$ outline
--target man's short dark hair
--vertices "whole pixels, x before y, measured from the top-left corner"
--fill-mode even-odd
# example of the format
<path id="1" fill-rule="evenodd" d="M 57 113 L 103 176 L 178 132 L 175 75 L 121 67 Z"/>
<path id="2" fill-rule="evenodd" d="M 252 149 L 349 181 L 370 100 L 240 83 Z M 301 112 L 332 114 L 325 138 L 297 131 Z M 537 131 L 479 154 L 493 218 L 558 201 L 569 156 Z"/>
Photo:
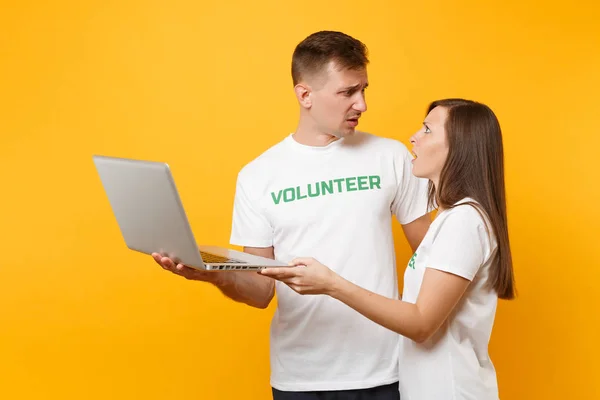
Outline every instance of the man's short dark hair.
<path id="1" fill-rule="evenodd" d="M 351 69 L 361 69 L 366 67 L 369 62 L 367 55 L 368 51 L 366 45 L 354 38 L 341 32 L 331 31 L 320 31 L 310 35 L 297 45 L 292 58 L 292 77 L 294 85 L 311 75 L 318 74 L 328 65 L 330 61 L 334 61 L 340 68 Z"/>

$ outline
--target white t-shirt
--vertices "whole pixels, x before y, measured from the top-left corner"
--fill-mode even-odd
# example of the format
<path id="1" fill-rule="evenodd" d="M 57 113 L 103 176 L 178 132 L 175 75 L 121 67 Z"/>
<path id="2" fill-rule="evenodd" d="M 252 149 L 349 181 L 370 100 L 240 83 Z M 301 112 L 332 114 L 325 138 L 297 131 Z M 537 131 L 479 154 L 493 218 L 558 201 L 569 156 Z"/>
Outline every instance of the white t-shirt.
<path id="1" fill-rule="evenodd" d="M 411 155 L 401 142 L 356 131 L 352 136 L 338 140 L 324 147 L 312 147 L 300 144 L 290 135 L 245 166 L 238 175 L 234 205 L 231 244 L 255 247 L 274 247 L 275 258 L 287 263 L 296 257 L 314 257 L 345 278 L 369 290 L 391 298 L 398 298 L 396 266 L 391 223 L 393 213 L 402 225 L 411 222 L 425 213 L 427 180 L 415 178 L 411 172 Z M 276 281 L 277 308 L 271 324 L 271 385 L 276 389 L 288 391 L 339 390 L 372 387 L 398 381 L 398 335 L 372 322 L 344 304 L 328 296 L 300 295 L 281 282 Z"/>
<path id="2" fill-rule="evenodd" d="M 399 361 L 400 392 L 402 400 L 484 400 L 499 399 L 495 369 L 488 355 L 488 345 L 494 321 L 498 298 L 496 292 L 484 286 L 488 283 L 491 261 L 498 247 L 489 224 L 490 238 L 483 219 L 474 207 L 463 203 L 473 199 L 464 199 L 457 203 L 462 205 L 439 213 L 405 270 L 403 300 L 412 303 L 416 303 L 426 268 L 433 268 L 463 277 L 471 281 L 465 294 L 447 319 L 433 337 L 421 344 L 401 335 Z"/>

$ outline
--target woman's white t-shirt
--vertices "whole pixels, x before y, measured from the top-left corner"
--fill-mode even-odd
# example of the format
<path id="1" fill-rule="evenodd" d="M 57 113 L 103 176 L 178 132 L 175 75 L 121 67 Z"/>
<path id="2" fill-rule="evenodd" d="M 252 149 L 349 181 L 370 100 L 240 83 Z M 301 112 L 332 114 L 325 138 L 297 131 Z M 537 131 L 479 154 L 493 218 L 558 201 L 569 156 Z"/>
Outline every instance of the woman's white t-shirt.
<path id="1" fill-rule="evenodd" d="M 486 287 L 492 259 L 496 252 L 497 244 L 489 225 L 489 237 L 484 220 L 474 207 L 464 203 L 473 199 L 464 199 L 454 208 L 439 212 L 426 235 L 407 266 L 404 277 L 403 301 L 416 303 L 426 268 L 432 268 L 458 275 L 472 281 L 463 297 L 437 332 L 422 344 L 402 336 L 400 342 L 399 365 L 400 392 L 402 400 L 485 400 L 498 399 L 498 390 L 495 369 L 488 355 L 488 345 L 494 321 L 498 298 L 496 292 Z"/>

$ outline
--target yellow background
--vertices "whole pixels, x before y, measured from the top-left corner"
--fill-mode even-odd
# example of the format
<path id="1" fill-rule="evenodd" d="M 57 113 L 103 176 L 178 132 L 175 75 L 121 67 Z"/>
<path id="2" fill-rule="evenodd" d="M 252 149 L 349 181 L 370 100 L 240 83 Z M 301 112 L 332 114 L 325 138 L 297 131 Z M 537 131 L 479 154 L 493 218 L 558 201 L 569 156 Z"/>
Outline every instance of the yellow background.
<path id="1" fill-rule="evenodd" d="M 591 1 L 548 2 L 414 1 L 250 1 L 2 1 L 0 12 L 0 249 L 0 399 L 269 399 L 268 327 L 273 308 L 257 310 L 226 300 L 216 289 L 166 273 L 148 257 L 126 249 L 92 163 L 92 153 L 166 161 L 171 167 L 199 243 L 228 244 L 235 179 L 239 168 L 296 128 L 297 110 L 290 77 L 290 59 L 295 44 L 314 30 L 340 29 L 364 41 L 370 48 L 368 107 L 359 128 L 408 143 L 409 135 L 419 128 L 426 105 L 435 98 L 458 96 L 484 101 L 496 111 L 504 131 L 510 232 L 520 298 L 500 304 L 490 347 L 503 399 L 598 399 L 599 324 L 597 286 L 600 281 L 599 225 L 600 49 L 599 7 Z M 411 255 L 396 223 L 400 270 Z"/>

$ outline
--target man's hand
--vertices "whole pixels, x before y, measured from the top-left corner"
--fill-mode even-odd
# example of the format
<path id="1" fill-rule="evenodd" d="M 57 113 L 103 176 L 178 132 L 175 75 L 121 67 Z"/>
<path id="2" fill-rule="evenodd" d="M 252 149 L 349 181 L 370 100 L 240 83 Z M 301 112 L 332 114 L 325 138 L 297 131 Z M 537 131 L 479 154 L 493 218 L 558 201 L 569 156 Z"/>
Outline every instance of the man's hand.
<path id="1" fill-rule="evenodd" d="M 203 271 L 188 267 L 158 253 L 152 253 L 153 258 L 162 268 L 187 279 L 212 283 L 226 296 L 235 301 L 247 304 L 253 307 L 264 309 L 268 307 L 275 293 L 275 284 L 274 280 L 259 275 L 250 271 L 225 270 L 221 271 Z M 247 253 L 273 258 L 273 247 L 267 248 L 244 248 Z"/>
<path id="2" fill-rule="evenodd" d="M 153 259 L 164 269 L 173 273 L 181 276 L 189 280 L 193 280 L 209 282 L 215 284 L 220 284 L 224 276 L 216 271 L 203 271 L 188 267 L 180 263 L 176 263 L 171 259 L 167 257 L 164 257 L 157 253 L 152 253 Z"/>
<path id="3" fill-rule="evenodd" d="M 293 290 L 300 294 L 330 294 L 334 289 L 337 282 L 342 278 L 330 269 L 313 258 L 296 258 L 290 263 L 291 267 L 270 268 L 266 268 L 260 271 L 261 274 L 275 279 L 285 283 Z"/>

